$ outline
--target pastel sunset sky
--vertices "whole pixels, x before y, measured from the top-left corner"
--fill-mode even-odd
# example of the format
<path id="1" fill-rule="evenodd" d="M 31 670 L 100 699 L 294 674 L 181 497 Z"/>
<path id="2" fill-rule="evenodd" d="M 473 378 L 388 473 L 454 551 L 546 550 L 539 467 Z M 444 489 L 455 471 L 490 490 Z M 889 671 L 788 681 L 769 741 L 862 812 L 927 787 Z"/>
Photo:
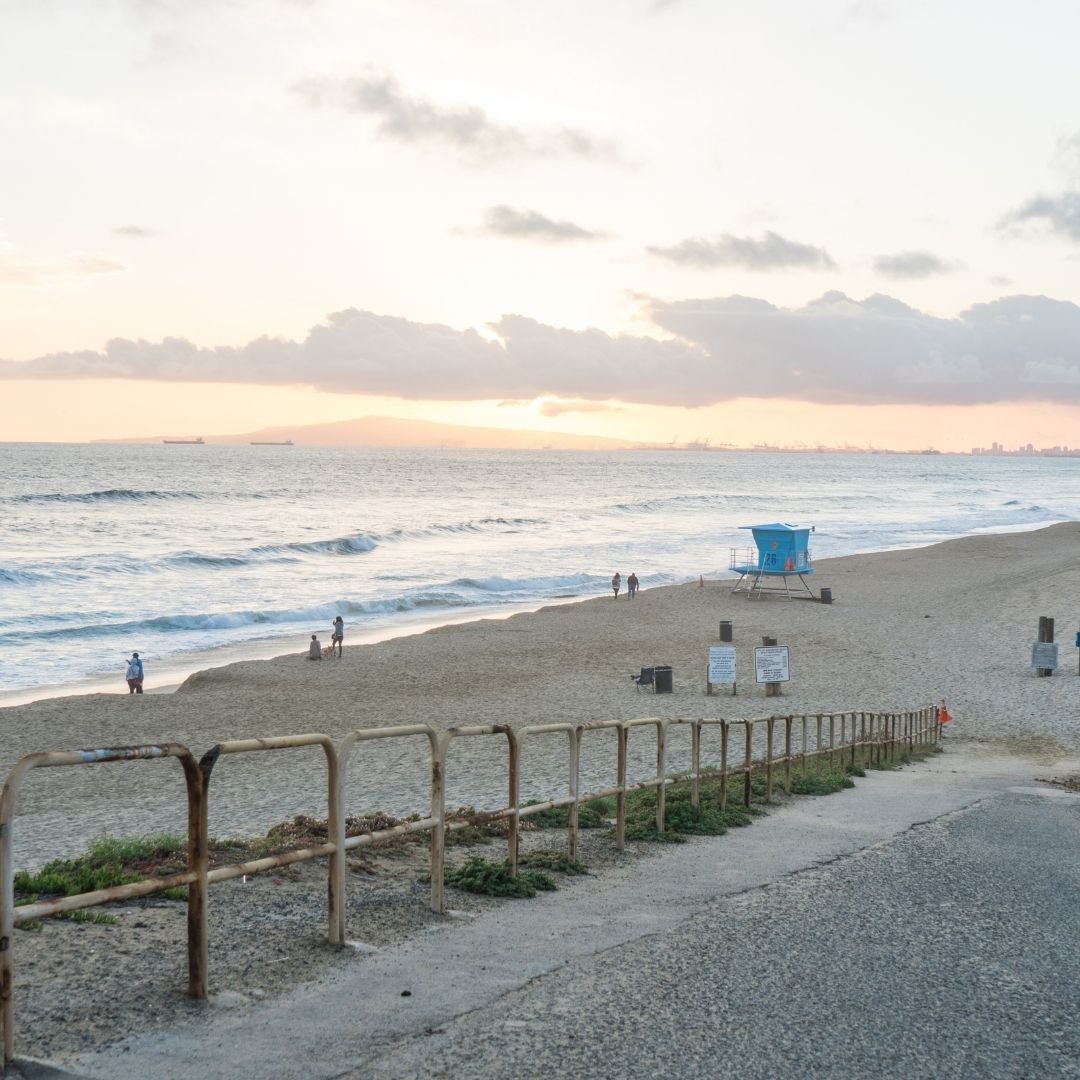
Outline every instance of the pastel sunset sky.
<path id="1" fill-rule="evenodd" d="M 0 0 L 0 440 L 59 440 L 240 431 L 373 414 L 636 439 L 969 450 L 975 444 L 1080 445 L 1080 115 L 1075 80 L 1080 4 L 1048 0 L 550 0 Z"/>

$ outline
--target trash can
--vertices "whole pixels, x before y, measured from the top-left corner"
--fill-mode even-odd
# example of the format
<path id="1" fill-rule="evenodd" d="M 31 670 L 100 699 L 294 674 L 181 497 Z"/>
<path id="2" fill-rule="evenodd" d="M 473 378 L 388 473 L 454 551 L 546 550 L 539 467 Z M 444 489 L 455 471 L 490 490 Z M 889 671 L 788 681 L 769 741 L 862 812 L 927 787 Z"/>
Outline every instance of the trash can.
<path id="1" fill-rule="evenodd" d="M 672 667 L 669 665 L 656 665 L 654 668 L 654 687 L 655 693 L 673 693 L 673 682 Z"/>
<path id="2" fill-rule="evenodd" d="M 833 600 L 832 592 L 831 588 L 823 587 L 820 591 L 820 602 L 823 604 L 832 604 Z"/>
<path id="3" fill-rule="evenodd" d="M 719 626 L 719 640 L 722 642 L 732 642 L 733 638 L 733 626 L 731 621 L 720 621 Z"/>

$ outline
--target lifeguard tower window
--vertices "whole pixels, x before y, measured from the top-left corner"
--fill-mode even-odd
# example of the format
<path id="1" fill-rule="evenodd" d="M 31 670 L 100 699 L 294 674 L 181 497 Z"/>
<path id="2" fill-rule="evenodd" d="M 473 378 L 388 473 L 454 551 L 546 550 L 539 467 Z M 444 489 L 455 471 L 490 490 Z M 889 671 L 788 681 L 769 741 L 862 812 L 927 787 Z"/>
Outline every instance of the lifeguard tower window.
<path id="1" fill-rule="evenodd" d="M 749 598 L 759 597 L 767 593 L 783 594 L 789 599 L 799 595 L 806 594 L 812 599 L 816 599 L 807 579 L 813 572 L 809 546 L 810 527 L 798 527 L 783 522 L 741 527 L 752 532 L 754 548 L 732 548 L 730 569 L 739 575 L 731 593 L 745 592 Z M 799 584 L 792 586 L 791 578 L 796 578 Z"/>

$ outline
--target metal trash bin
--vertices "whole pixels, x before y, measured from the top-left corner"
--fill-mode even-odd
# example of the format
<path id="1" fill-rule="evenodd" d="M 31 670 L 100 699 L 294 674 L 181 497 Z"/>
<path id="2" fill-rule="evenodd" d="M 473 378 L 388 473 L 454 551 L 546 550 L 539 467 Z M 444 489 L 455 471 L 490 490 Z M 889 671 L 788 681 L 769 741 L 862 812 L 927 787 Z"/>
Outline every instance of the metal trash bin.
<path id="1" fill-rule="evenodd" d="M 833 601 L 832 589 L 828 587 L 823 587 L 820 591 L 820 602 L 823 604 L 831 605 Z"/>
<path id="2" fill-rule="evenodd" d="M 673 680 L 672 667 L 669 665 L 656 665 L 654 668 L 654 689 L 655 693 L 673 693 Z"/>
<path id="3" fill-rule="evenodd" d="M 722 642 L 732 642 L 733 638 L 733 626 L 732 621 L 725 620 L 719 622 L 719 640 Z"/>

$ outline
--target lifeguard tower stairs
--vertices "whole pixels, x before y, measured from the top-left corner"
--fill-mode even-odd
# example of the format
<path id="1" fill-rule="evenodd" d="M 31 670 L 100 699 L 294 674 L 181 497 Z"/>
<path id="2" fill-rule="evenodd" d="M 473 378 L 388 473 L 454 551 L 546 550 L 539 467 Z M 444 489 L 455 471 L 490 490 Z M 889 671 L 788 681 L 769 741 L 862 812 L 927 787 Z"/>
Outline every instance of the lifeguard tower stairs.
<path id="1" fill-rule="evenodd" d="M 817 599 L 807 580 L 813 573 L 809 547 L 810 528 L 802 528 L 783 523 L 767 524 L 741 527 L 752 532 L 755 548 L 732 548 L 730 569 L 739 575 L 731 593 L 745 592 L 749 598 L 761 597 L 767 593 L 783 594 L 788 599 L 800 597 L 805 593 L 810 599 Z M 797 579 L 796 585 L 791 579 Z"/>

